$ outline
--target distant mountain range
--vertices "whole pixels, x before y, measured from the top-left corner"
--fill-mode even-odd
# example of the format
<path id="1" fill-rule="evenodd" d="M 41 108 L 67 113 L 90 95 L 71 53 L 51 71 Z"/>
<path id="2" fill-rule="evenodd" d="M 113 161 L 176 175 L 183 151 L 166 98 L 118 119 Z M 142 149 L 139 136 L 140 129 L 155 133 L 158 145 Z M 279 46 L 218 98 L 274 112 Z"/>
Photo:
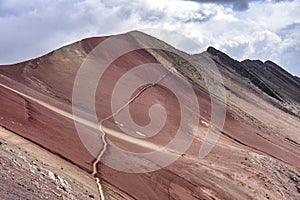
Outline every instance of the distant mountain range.
<path id="1" fill-rule="evenodd" d="M 227 55 L 217 50 L 210 46 L 207 51 L 209 52 L 215 62 L 220 66 L 221 70 L 225 69 L 234 73 L 243 78 L 247 78 L 254 85 L 262 91 L 271 97 L 277 100 L 277 102 L 280 106 L 284 110 L 294 114 L 299 117 L 300 89 L 300 81 L 299 77 L 292 75 L 279 66 L 275 62 L 269 61 L 263 62 L 259 60 L 251 60 L 247 59 L 241 62 L 239 62 L 231 58 Z M 289 104 L 289 106 L 286 105 Z"/>

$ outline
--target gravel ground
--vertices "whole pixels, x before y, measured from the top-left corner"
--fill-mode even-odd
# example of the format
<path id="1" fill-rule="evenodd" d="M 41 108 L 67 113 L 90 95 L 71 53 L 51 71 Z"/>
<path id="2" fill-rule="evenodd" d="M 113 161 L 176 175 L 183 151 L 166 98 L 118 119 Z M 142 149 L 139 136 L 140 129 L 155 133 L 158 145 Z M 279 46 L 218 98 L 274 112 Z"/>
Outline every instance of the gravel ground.
<path id="1" fill-rule="evenodd" d="M 55 164 L 54 159 L 48 162 L 52 162 L 52 166 L 40 160 L 30 152 L 21 148 L 20 146 L 15 145 L 0 137 L 0 199 L 10 200 L 41 199 L 72 199 L 76 200 L 81 199 L 98 199 L 97 192 L 95 184 L 91 190 L 91 187 L 83 184 L 75 178 L 68 175 L 71 171 L 67 168 L 65 172 L 62 163 Z M 90 184 L 94 184 L 92 178 Z"/>

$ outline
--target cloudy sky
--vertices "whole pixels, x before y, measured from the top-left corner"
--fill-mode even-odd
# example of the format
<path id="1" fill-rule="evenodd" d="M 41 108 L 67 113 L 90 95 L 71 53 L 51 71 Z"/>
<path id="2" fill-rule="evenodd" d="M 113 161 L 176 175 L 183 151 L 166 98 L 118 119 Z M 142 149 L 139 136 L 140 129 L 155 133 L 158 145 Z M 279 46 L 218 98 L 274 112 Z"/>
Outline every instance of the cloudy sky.
<path id="1" fill-rule="evenodd" d="M 168 35 L 150 32 L 183 50 L 194 53 L 198 53 L 204 50 L 209 46 L 213 46 L 223 51 L 236 59 L 241 60 L 248 58 L 252 59 L 273 60 L 285 68 L 293 74 L 300 76 L 300 0 L 194 0 L 72 0 L 32 0 L 28 1 L 12 0 L 0 0 L 0 63 L 4 64 L 17 62 L 42 55 L 61 46 L 81 39 L 86 37 L 120 33 L 136 29 L 143 29 L 156 28 L 169 30 L 177 32 L 197 42 L 197 47 L 188 42 L 179 42 Z"/>

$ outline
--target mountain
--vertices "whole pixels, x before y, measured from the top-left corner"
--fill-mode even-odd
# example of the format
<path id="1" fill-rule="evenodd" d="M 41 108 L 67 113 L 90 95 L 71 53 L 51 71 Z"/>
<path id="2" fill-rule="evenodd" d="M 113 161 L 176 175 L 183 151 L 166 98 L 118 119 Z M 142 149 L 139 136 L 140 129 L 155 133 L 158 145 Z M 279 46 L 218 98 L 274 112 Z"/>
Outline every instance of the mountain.
<path id="1" fill-rule="evenodd" d="M 246 78 L 256 87 L 271 97 L 271 99 L 277 106 L 286 111 L 299 117 L 300 112 L 299 111 L 300 95 L 299 91 L 300 85 L 299 78 L 292 75 L 276 64 L 270 61 L 263 62 L 259 60 L 250 60 L 248 59 L 241 62 L 232 59 L 228 56 L 220 51 L 217 50 L 211 47 L 207 51 L 211 54 L 214 61 L 228 70 L 232 70 L 237 73 L 240 77 Z"/>
<path id="2" fill-rule="evenodd" d="M 164 42 L 141 32 L 134 31 L 128 33 L 114 36 L 87 38 L 51 52 L 41 57 L 17 64 L 0 66 L 0 125 L 7 130 L 18 135 L 81 168 L 87 176 L 100 182 L 98 189 L 101 197 L 101 185 L 106 199 L 289 199 L 300 199 L 300 83 L 298 77 L 293 76 L 271 61 L 244 60 L 240 62 L 212 47 L 200 54 L 191 55 L 178 50 Z M 163 152 L 152 158 L 140 153 L 148 153 L 171 143 Z M 135 154 L 122 154 L 116 157 L 114 146 Z M 208 148 L 215 145 L 204 158 L 199 157 L 199 152 Z M 12 181 L 10 188 L 21 194 L 17 181 Z M 170 158 L 177 158 L 176 161 L 168 163 Z M 213 134 L 221 132 L 220 138 Z M 126 117 L 129 112 L 132 122 Z M 87 199 L 78 195 L 76 199 Z M 138 167 L 140 163 L 144 163 L 143 168 Z M 180 136 L 178 130 L 183 131 Z M 151 126 L 152 122 L 158 125 Z M 159 109 L 164 106 L 164 111 Z M 94 111 L 97 117 L 93 117 Z"/>

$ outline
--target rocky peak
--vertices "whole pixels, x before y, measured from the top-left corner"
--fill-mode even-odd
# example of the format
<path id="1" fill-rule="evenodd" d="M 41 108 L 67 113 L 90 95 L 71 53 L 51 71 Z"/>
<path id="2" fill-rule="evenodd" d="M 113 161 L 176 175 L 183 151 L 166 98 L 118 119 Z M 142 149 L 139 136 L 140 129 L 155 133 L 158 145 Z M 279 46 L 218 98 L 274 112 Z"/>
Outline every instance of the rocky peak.
<path id="1" fill-rule="evenodd" d="M 263 62 L 258 60 L 254 61 L 248 60 L 241 62 L 238 61 L 233 59 L 226 54 L 212 47 L 208 47 L 207 51 L 211 56 L 214 61 L 222 68 L 228 71 L 232 71 L 232 70 L 240 76 L 247 78 L 255 85 L 264 92 L 270 96 L 280 101 L 282 101 L 282 99 L 280 95 L 270 87 L 267 83 L 262 80 L 253 66 L 263 64 Z"/>

